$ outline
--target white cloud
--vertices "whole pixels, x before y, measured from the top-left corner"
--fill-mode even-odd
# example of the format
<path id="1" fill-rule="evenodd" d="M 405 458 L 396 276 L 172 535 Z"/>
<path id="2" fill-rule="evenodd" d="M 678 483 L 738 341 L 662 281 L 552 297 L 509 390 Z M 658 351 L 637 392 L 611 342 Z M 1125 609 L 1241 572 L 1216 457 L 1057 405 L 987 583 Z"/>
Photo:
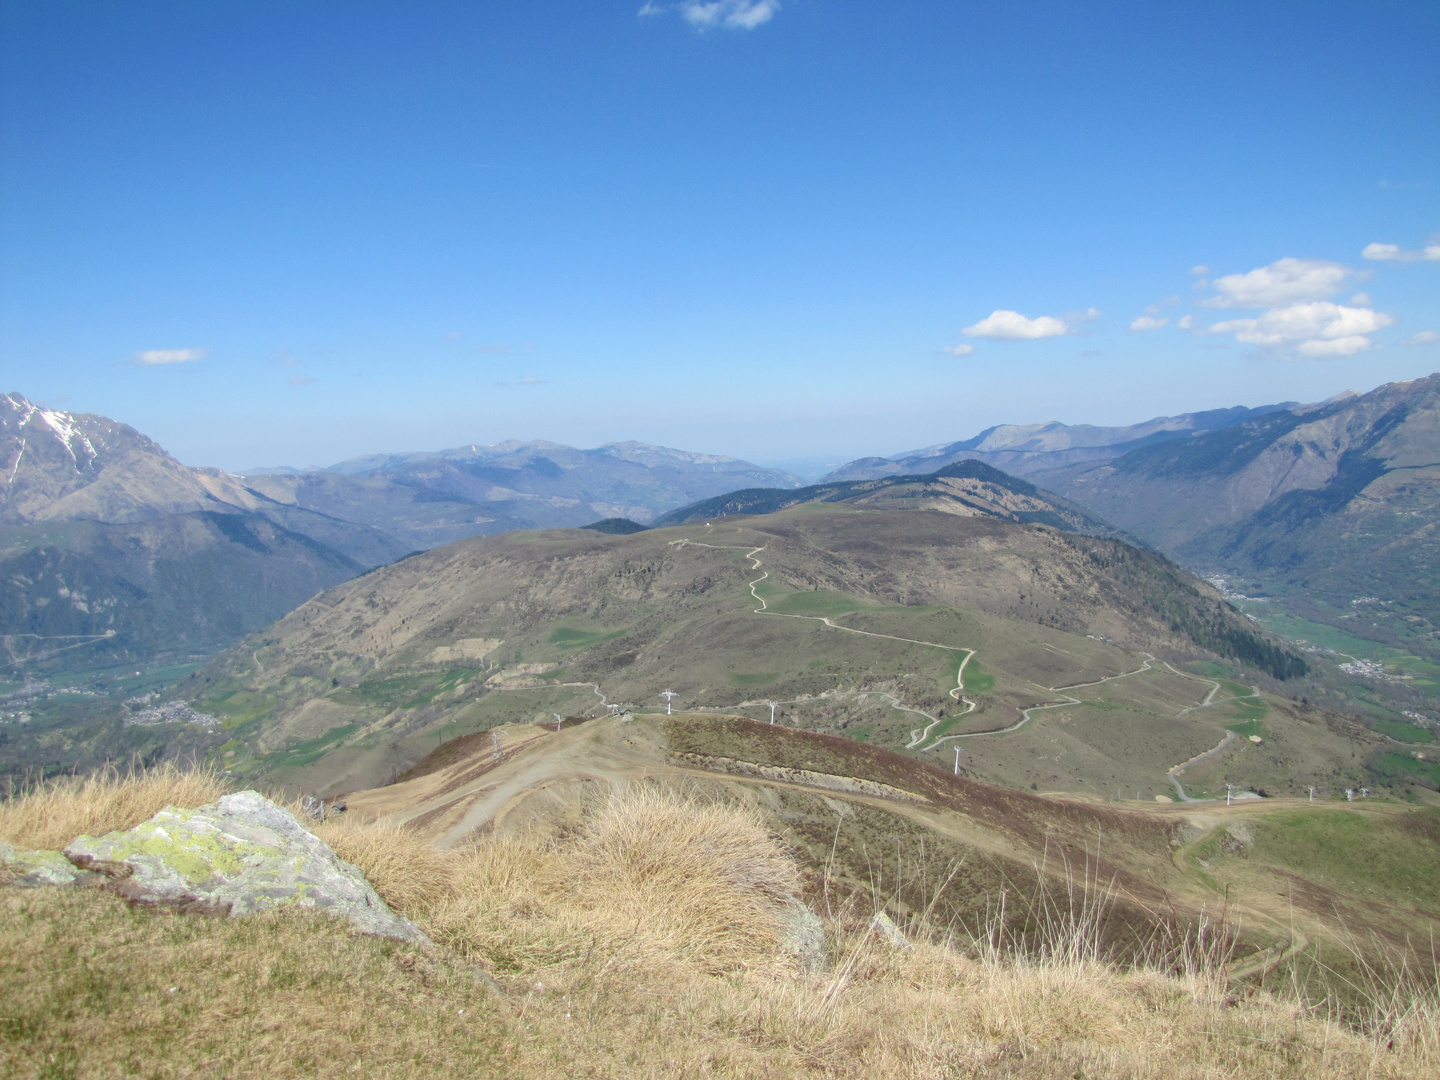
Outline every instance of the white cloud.
<path id="1" fill-rule="evenodd" d="M 135 363 L 142 366 L 153 366 L 192 362 L 202 360 L 208 353 L 208 349 L 202 348 L 190 348 L 188 349 L 158 350 L 149 350 L 138 352 L 133 359 Z"/>
<path id="2" fill-rule="evenodd" d="M 1349 303 L 1355 306 L 1367 307 L 1371 305 L 1372 300 L 1368 293 L 1360 292 L 1351 297 Z"/>
<path id="3" fill-rule="evenodd" d="M 1373 348 L 1368 336 L 1354 335 L 1335 339 L 1316 339 L 1303 342 L 1296 347 L 1296 352 L 1302 356 L 1318 358 L 1353 355 Z"/>
<path id="4" fill-rule="evenodd" d="M 964 357 L 972 355 L 975 351 L 975 346 L 968 344 L 958 344 L 950 346 L 944 347 L 942 351 L 950 355 L 958 357 Z"/>
<path id="5" fill-rule="evenodd" d="M 1377 261 L 1440 261 L 1440 244 L 1429 244 L 1419 251 L 1407 251 L 1394 244 L 1372 243 L 1363 248 L 1362 258 Z"/>
<path id="6" fill-rule="evenodd" d="M 301 373 L 290 374 L 288 378 L 289 385 L 293 387 L 300 387 L 313 384 L 316 380 L 315 378 Z"/>
<path id="7" fill-rule="evenodd" d="M 1224 308 L 1267 308 L 1328 298 L 1338 291 L 1346 280 L 1354 275 L 1354 271 L 1338 263 L 1287 257 L 1247 273 L 1223 276 L 1212 282 L 1217 295 L 1203 302 L 1206 306 Z"/>
<path id="8" fill-rule="evenodd" d="M 1401 340 L 1398 344 L 1410 346 L 1422 346 L 1440 343 L 1440 334 L 1432 330 L 1425 330 L 1417 333 L 1408 338 Z"/>
<path id="9" fill-rule="evenodd" d="M 657 3 L 653 0 L 646 0 L 637 13 L 639 17 L 659 16 L 670 10 L 676 10 L 686 22 L 699 29 L 721 28 L 751 30 L 771 20 L 780 9 L 779 0 L 685 0 L 672 4 Z"/>
<path id="10" fill-rule="evenodd" d="M 1030 319 L 1015 311 L 999 309 L 981 321 L 961 331 L 965 336 L 983 338 L 989 340 L 1031 340 L 1064 335 L 1070 332 L 1070 326 L 1062 319 L 1046 316 Z"/>
<path id="11" fill-rule="evenodd" d="M 1191 268 L 1190 273 L 1197 276 L 1206 276 L 1209 272 L 1209 267 L 1203 264 L 1199 264 Z"/>
<path id="12" fill-rule="evenodd" d="M 1169 321 L 1168 317 L 1148 315 L 1143 315 L 1134 319 L 1129 325 L 1130 331 L 1139 332 L 1160 329 L 1167 325 Z"/>
<path id="13" fill-rule="evenodd" d="M 1256 318 L 1231 320 L 1214 324 L 1207 329 L 1211 333 L 1233 333 L 1238 342 L 1287 351 L 1309 357 L 1347 356 L 1373 348 L 1369 335 L 1396 322 L 1393 316 L 1366 308 L 1344 306 L 1325 301 L 1317 301 L 1273 309 Z"/>
<path id="14" fill-rule="evenodd" d="M 520 379 L 518 385 L 526 386 L 535 385 L 544 385 L 547 381 L 534 375 L 527 375 Z"/>
<path id="15" fill-rule="evenodd" d="M 1194 327 L 1194 316 L 1190 314 L 1186 314 L 1179 319 L 1176 324 L 1177 328 L 1184 331 L 1191 331 Z"/>

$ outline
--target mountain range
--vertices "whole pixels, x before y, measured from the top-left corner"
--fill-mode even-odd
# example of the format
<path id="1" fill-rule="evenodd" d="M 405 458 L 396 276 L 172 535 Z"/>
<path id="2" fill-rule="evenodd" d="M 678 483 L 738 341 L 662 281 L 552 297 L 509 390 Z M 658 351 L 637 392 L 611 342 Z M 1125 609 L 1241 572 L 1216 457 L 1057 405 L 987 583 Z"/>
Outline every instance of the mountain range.
<path id="1" fill-rule="evenodd" d="M 1440 545 L 1440 374 L 1309 405 L 1288 404 L 1164 417 L 1122 429 L 1052 424 L 994 427 L 971 439 L 884 459 L 866 458 L 847 464 L 825 478 L 824 483 L 918 472 L 964 460 L 983 461 L 1024 477 L 1201 572 L 1232 575 L 1275 593 L 1315 619 L 1339 623 L 1354 632 L 1440 655 Z"/>
<path id="2" fill-rule="evenodd" d="M 928 473 L 960 461 L 973 460 L 984 462 L 1013 475 L 1023 476 L 1083 462 L 1110 460 L 1141 447 L 1220 430 L 1258 416 L 1305 407 L 1296 402 L 1289 402 L 1253 408 L 1240 406 L 1157 418 L 1127 426 L 1068 425 L 1055 421 L 1025 425 L 1009 424 L 993 426 L 970 438 L 905 452 L 891 457 L 867 457 L 848 462 L 821 478 L 820 483 L 868 479 L 907 473 Z"/>
<path id="3" fill-rule="evenodd" d="M 669 512 L 655 523 L 657 528 L 740 514 L 767 514 L 805 503 L 839 503 L 876 509 L 926 509 L 968 517 L 989 516 L 1024 524 L 1038 523 L 1069 531 L 1101 535 L 1118 535 L 1117 531 L 1077 505 L 979 461 L 960 461 L 924 475 L 895 475 L 873 480 L 834 481 L 793 489 L 765 488 L 742 489 Z"/>
<path id="4" fill-rule="evenodd" d="M 252 636 L 172 689 L 219 720 L 227 769 L 320 786 L 378 782 L 424 753 L 427 739 L 485 729 L 521 708 L 536 718 L 579 711 L 595 697 L 639 703 L 671 688 L 697 707 L 743 709 L 763 699 L 789 703 L 793 722 L 920 753 L 1027 723 L 1037 708 L 1068 710 L 1018 736 L 986 744 L 985 774 L 1011 784 L 1148 784 L 1173 764 L 1214 748 L 1215 724 L 1155 729 L 1155 721 L 1211 707 L 1196 694 L 1196 672 L 1231 680 L 1215 703 L 1231 734 L 1281 706 L 1259 696 L 1306 672 L 1308 664 L 1161 553 L 1201 570 L 1249 564 L 1336 575 L 1346 571 L 1325 555 L 1335 529 L 1354 546 L 1355 573 L 1393 576 L 1385 600 L 1414 639 L 1431 628 L 1432 576 L 1437 376 L 1320 403 L 1197 414 L 1118 429 L 1010 428 L 889 462 L 906 470 L 968 453 L 936 468 L 797 486 L 792 477 L 737 461 L 625 443 L 586 451 L 540 442 L 366 457 L 311 472 L 239 476 L 181 465 L 143 435 L 110 420 L 39 409 L 15 395 L 4 399 L 8 481 L 0 507 L 0 607 L 12 656 L 210 652 Z M 1124 680 L 1118 700 L 1068 699 L 1066 679 Z M 1072 745 L 1076 762 L 1037 774 L 1033 757 L 1046 739 Z M 1023 454 L 1024 480 L 973 455 Z M 1353 755 L 1347 735 L 1312 765 L 1332 769 Z M 1114 744 L 1122 720 L 1104 710 L 1125 711 L 1134 732 Z M 1261 564 L 1283 541 L 1298 555 Z M 462 531 L 501 533 L 438 543 Z"/>
<path id="5" fill-rule="evenodd" d="M 575 526 L 616 514 L 648 520 L 677 505 L 748 483 L 795 484 L 793 477 L 732 459 L 627 443 L 586 451 L 540 442 L 358 459 L 318 472 L 246 477 L 182 464 L 146 435 L 107 417 L 42 408 L 16 393 L 0 396 L 0 646 L 12 670 L 207 654 L 284 615 L 316 593 L 411 551 L 478 534 L 541 526 Z"/>
<path id="6" fill-rule="evenodd" d="M 859 458 L 805 488 L 791 475 L 730 458 L 623 442 L 586 451 L 539 441 L 358 457 L 320 470 L 266 470 L 243 476 L 182 465 L 146 436 L 115 420 L 36 407 L 17 393 L 0 397 L 0 635 L 12 666 L 62 658 L 181 655 L 212 651 L 284 614 L 317 592 L 405 554 L 477 535 L 592 524 L 598 519 L 664 525 L 774 510 L 810 501 L 986 514 L 1097 535 L 1129 535 L 1202 572 L 1245 580 L 1315 618 L 1428 653 L 1439 651 L 1435 531 L 1440 522 L 1440 375 L 1308 405 L 1293 403 L 1192 413 L 1121 427 L 1049 424 L 995 426 L 971 438 L 884 459 Z"/>
<path id="7" fill-rule="evenodd" d="M 527 528 L 572 527 L 615 516 L 646 524 L 672 508 L 739 488 L 761 485 L 793 489 L 800 481 L 785 473 L 724 456 L 693 453 L 628 441 L 585 451 L 546 441 L 509 441 L 489 446 L 474 445 L 431 453 L 379 454 L 351 459 L 318 471 L 250 474 L 243 479 L 249 489 L 277 502 L 368 525 L 402 541 L 410 549 L 424 549 L 465 538 Z"/>
<path id="8" fill-rule="evenodd" d="M 1354 628 L 1436 651 L 1440 606 L 1440 374 L 1302 410 L 1275 412 L 1188 439 L 1134 449 L 1111 461 L 1076 465 L 1032 474 L 1035 481 L 1064 494 L 1197 569 L 1218 571 L 1256 582 L 1328 621 L 1341 619 Z M 1357 607 L 1374 607 L 1375 618 L 1356 619 Z"/>

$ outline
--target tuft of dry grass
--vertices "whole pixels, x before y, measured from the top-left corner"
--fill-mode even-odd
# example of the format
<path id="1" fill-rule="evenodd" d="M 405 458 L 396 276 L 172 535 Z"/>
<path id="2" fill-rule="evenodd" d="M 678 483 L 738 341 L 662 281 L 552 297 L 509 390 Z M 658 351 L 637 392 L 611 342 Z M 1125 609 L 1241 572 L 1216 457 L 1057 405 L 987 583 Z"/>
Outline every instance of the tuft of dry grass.
<path id="1" fill-rule="evenodd" d="M 506 971 L 556 963 L 583 956 L 623 966 L 661 961 L 688 961 L 709 972 L 776 962 L 783 914 L 800 889 L 800 874 L 793 861 L 752 810 L 691 799 L 657 786 L 635 785 L 596 806 L 575 835 L 561 842 L 543 836 L 492 837 L 459 851 L 438 853 L 409 833 L 378 824 L 359 825 L 333 819 L 316 830 L 344 860 L 357 864 L 395 910 L 422 924 L 435 939 Z"/>
<path id="2" fill-rule="evenodd" d="M 795 863 L 753 810 L 681 797 L 662 787 L 637 785 L 605 802 L 589 816 L 579 840 L 559 852 L 559 873 L 570 901 L 621 925 L 648 924 L 648 929 L 687 943 L 684 949 L 714 958 L 775 951 L 780 914 L 798 893 L 802 881 Z"/>
<path id="3" fill-rule="evenodd" d="M 336 815 L 322 824 L 313 825 L 313 831 L 332 848 L 340 858 L 360 868 L 390 906 L 399 912 L 426 911 L 445 901 L 457 887 L 454 856 L 421 843 L 410 833 L 383 824 L 361 823 Z"/>
<path id="4" fill-rule="evenodd" d="M 129 829 L 145 821 L 167 806 L 194 807 L 214 802 L 230 789 L 216 771 L 201 767 L 187 769 L 168 763 L 150 770 L 131 770 L 123 774 L 113 766 L 84 777 L 67 777 L 29 785 L 0 803 L 0 840 L 20 849 L 59 849 L 79 835 L 98 836 L 116 830 Z"/>

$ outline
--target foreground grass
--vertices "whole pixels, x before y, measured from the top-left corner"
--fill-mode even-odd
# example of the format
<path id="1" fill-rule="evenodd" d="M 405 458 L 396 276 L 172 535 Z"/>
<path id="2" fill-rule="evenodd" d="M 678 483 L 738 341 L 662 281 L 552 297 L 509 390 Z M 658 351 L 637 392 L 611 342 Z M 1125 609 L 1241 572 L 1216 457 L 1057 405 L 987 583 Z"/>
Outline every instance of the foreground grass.
<path id="1" fill-rule="evenodd" d="M 1440 1067 L 1434 1010 L 1349 1027 L 1265 992 L 1231 997 L 1218 969 L 1201 967 L 1186 976 L 1111 967 L 1082 950 L 1032 956 L 929 942 L 894 949 L 871 932 L 865 911 L 826 926 L 834 964 L 829 974 L 806 974 L 779 946 L 785 913 L 799 883 L 798 871 L 756 818 L 724 804 L 700 803 L 638 784 L 555 834 L 485 839 L 466 851 L 437 853 L 405 833 L 375 825 L 331 824 L 319 830 L 342 856 L 362 867 L 393 907 L 422 924 L 437 945 L 427 950 L 349 933 L 348 925 L 315 913 L 278 913 L 232 920 L 137 909 L 102 891 L 0 889 L 0 1075 L 22 1077 L 510 1076 L 945 1077 L 1429 1077 Z"/>
<path id="2" fill-rule="evenodd" d="M 805 977 L 753 972 L 707 975 L 691 965 L 635 962 L 605 948 L 512 973 L 505 998 L 487 990 L 458 955 L 351 935 L 344 924 L 312 913 L 226 920 L 133 909 L 102 892 L 0 890 L 0 984 L 7 988 L 0 1030 L 0 1073 L 14 1077 L 296 1077 L 363 1073 L 372 1077 L 491 1076 L 615 1076 L 1076 1077 L 1422 1077 L 1434 1072 L 1412 1049 L 1391 1049 L 1263 996 L 1228 1005 L 1181 981 L 1151 973 L 1122 973 L 1101 965 L 988 964 L 926 945 L 898 952 L 869 941 L 852 941 L 839 975 Z"/>
<path id="3" fill-rule="evenodd" d="M 138 909 L 97 890 L 0 890 L 0 1013 L 0 1073 L 8 1077 L 301 1077 L 361 1071 L 373 1077 L 483 1074 L 495 1062 L 504 1026 L 482 986 L 461 966 L 378 939 L 355 937 L 344 922 L 306 912 L 231 920 Z"/>

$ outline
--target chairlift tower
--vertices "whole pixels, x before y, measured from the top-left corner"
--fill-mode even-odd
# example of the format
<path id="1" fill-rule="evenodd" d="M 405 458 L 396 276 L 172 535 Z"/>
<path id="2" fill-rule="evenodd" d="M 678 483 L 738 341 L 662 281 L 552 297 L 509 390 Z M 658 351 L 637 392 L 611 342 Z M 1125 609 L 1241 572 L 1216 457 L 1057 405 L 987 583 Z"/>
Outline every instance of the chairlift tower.
<path id="1" fill-rule="evenodd" d="M 775 722 L 775 715 L 778 702 L 772 701 L 767 702 L 770 710 L 770 719 L 769 721 L 772 726 Z"/>
<path id="2" fill-rule="evenodd" d="M 666 703 L 666 714 L 671 716 L 671 705 L 673 697 L 678 696 L 674 691 L 668 689 L 662 692 L 658 696 L 664 698 Z"/>
<path id="3" fill-rule="evenodd" d="M 955 751 L 954 775 L 958 776 L 959 772 L 962 755 L 962 751 L 960 747 L 956 745 Z"/>

